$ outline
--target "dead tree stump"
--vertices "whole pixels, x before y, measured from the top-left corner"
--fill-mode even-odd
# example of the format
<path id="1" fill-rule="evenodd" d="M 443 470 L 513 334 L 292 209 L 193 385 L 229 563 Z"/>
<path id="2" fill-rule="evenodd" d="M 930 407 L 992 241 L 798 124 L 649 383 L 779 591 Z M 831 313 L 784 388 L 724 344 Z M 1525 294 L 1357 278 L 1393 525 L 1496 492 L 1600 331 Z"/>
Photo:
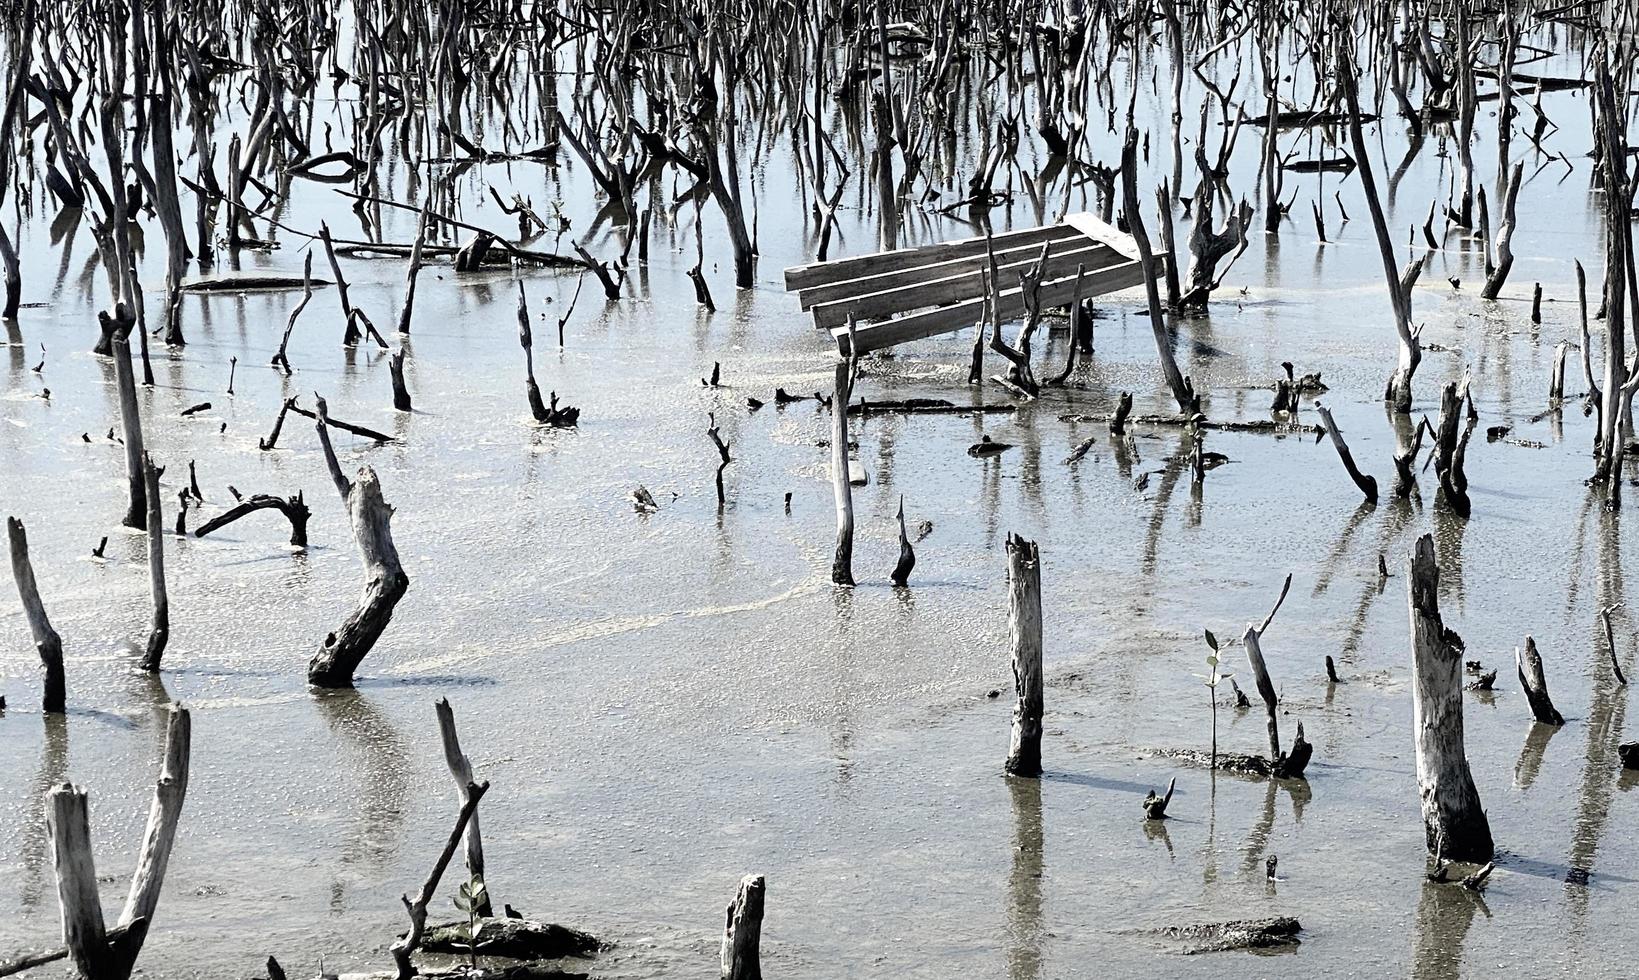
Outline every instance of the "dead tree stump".
<path id="1" fill-rule="evenodd" d="M 1541 659 L 1533 637 L 1526 635 L 1523 650 L 1516 648 L 1516 662 L 1518 677 L 1536 722 L 1557 727 L 1564 725 L 1564 719 L 1554 706 L 1549 693 Z"/>
<path id="2" fill-rule="evenodd" d="M 1011 775 L 1035 777 L 1041 774 L 1041 744 L 1044 698 L 1039 549 L 1035 543 L 1010 533 L 1006 543 L 1008 563 L 1009 611 L 1008 619 L 1017 702 L 1013 716 L 1010 744 L 1005 771 Z"/>
<path id="3" fill-rule="evenodd" d="M 409 578 L 402 568 L 392 539 L 390 522 L 393 510 L 383 499 L 378 478 L 370 466 L 361 467 L 354 482 L 343 476 L 329 437 L 327 408 L 323 398 L 317 398 L 316 427 L 332 478 L 349 513 L 355 540 L 365 567 L 365 586 L 358 606 L 337 631 L 329 633 L 308 666 L 308 683 L 320 687 L 352 687 L 354 672 L 390 622 L 394 607 L 408 588 Z"/>
<path id="4" fill-rule="evenodd" d="M 67 709 L 61 638 L 51 624 L 42 603 L 29 556 L 26 531 L 22 523 L 14 517 L 7 517 L 7 527 L 12 570 L 26 618 L 41 661 L 44 678 L 43 684 L 42 711 L 46 713 L 62 713 Z"/>
<path id="5" fill-rule="evenodd" d="M 762 875 L 748 875 L 741 880 L 735 900 L 727 907 L 724 932 L 720 952 L 721 976 L 724 980 L 761 980 L 760 957 L 760 932 L 764 911 L 765 881 Z"/>
<path id="6" fill-rule="evenodd" d="M 169 616 L 168 595 L 164 571 L 163 540 L 163 522 L 158 480 L 163 469 L 156 466 L 146 452 L 143 457 L 147 514 L 147 544 L 153 616 L 141 666 L 144 671 L 157 672 L 169 638 Z"/>
<path id="7" fill-rule="evenodd" d="M 1491 832 L 1465 757 L 1461 674 L 1465 647 L 1460 636 L 1443 625 L 1438 602 L 1439 573 L 1432 536 L 1424 533 L 1415 546 L 1407 576 L 1412 640 L 1414 729 L 1416 765 L 1428 852 L 1451 859 L 1481 863 L 1491 860 L 1495 850 Z"/>

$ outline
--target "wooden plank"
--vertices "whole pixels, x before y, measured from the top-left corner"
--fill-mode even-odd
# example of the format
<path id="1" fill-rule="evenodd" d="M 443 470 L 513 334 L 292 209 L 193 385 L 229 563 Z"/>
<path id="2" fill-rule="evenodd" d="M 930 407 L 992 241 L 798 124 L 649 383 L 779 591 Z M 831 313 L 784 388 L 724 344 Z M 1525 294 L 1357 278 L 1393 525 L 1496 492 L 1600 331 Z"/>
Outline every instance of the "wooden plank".
<path id="1" fill-rule="evenodd" d="M 798 294 L 800 308 L 805 311 L 817 305 L 896 288 L 930 282 L 964 273 L 979 274 L 987 266 L 988 256 L 982 252 L 975 255 L 904 270 L 873 274 L 800 290 Z M 998 249 L 995 254 L 998 264 L 1003 266 L 1022 260 L 1035 260 L 1042 246 L 1038 243 L 1007 249 Z M 1085 253 L 1100 249 L 1114 259 L 1122 256 L 1112 248 L 1102 243 L 1071 238 L 1054 244 L 1054 252 L 1070 250 Z"/>
<path id="2" fill-rule="evenodd" d="M 1135 260 L 1140 259 L 1136 243 L 1130 236 L 1087 212 L 1078 212 L 1066 216 L 1065 223 L 1091 239 L 1108 245 L 1128 258 Z"/>
<path id="3" fill-rule="evenodd" d="M 785 269 L 786 290 L 791 291 L 862 276 L 906 269 L 986 253 L 985 240 L 983 236 L 950 242 L 844 258 Z M 1084 233 L 1063 224 L 1059 224 L 997 234 L 992 237 L 993 248 L 1007 248 L 1072 238 Z"/>
<path id="4" fill-rule="evenodd" d="M 851 312 L 859 321 L 876 320 L 918 309 L 951 304 L 983 296 L 986 278 L 976 272 L 965 272 L 957 275 L 817 305 L 811 309 L 817 329 L 845 325 Z M 1061 252 L 1055 248 L 1048 257 L 1043 278 L 1050 280 L 1074 273 L 1078 265 L 1086 265 L 1088 273 L 1131 261 L 1108 247 L 1100 244 L 1090 244 L 1084 249 Z M 1017 282 L 1017 273 L 1031 269 L 1039 258 L 1039 249 L 1025 258 L 997 267 L 1002 285 Z"/>
<path id="5" fill-rule="evenodd" d="M 855 327 L 856 344 L 861 354 L 906 342 L 955 331 L 975 324 L 983 313 L 984 299 L 977 299 L 912 314 L 876 324 Z M 1136 259 L 1084 276 L 1082 297 L 1090 297 L 1143 283 L 1142 269 Z M 1067 305 L 1073 297 L 1076 277 L 1072 275 L 1042 284 L 1040 296 L 1043 306 L 1049 308 Z M 1025 313 L 1022 291 L 1018 286 L 1001 293 L 1000 314 L 1003 322 L 1019 319 Z M 848 331 L 844 325 L 831 331 L 840 351 L 847 356 L 849 343 Z"/>

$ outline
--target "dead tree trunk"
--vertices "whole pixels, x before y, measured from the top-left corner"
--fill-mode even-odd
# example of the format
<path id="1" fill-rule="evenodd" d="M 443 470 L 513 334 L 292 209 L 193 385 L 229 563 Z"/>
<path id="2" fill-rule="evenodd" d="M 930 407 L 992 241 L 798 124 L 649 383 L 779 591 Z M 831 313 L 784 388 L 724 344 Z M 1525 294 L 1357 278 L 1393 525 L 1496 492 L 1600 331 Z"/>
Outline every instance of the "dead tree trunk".
<path id="1" fill-rule="evenodd" d="M 1344 45 L 1338 74 L 1348 108 L 1350 136 L 1363 193 L 1366 199 L 1383 264 L 1399 341 L 1399 362 L 1386 387 L 1385 398 L 1397 413 L 1410 413 L 1412 403 L 1412 378 L 1421 360 L 1421 350 L 1418 337 L 1411 324 L 1411 290 L 1420 274 L 1423 263 L 1421 259 L 1413 259 L 1403 273 L 1398 272 L 1393 246 L 1375 184 L 1368 151 L 1362 131 L 1353 57 Z"/>
<path id="2" fill-rule="evenodd" d="M 1516 663 L 1518 677 L 1536 722 L 1557 727 L 1564 724 L 1564 719 L 1554 706 L 1549 693 L 1541 659 L 1533 638 L 1527 634 L 1522 651 L 1516 647 Z"/>
<path id="3" fill-rule="evenodd" d="M 445 761 L 456 784 L 463 808 L 470 802 L 470 791 L 475 782 L 471 762 L 461 748 L 451 707 L 446 699 L 440 698 L 435 703 Z M 466 825 L 464 840 L 465 860 L 470 879 L 485 880 L 485 866 L 481 835 L 477 813 L 475 809 Z M 487 886 L 479 897 L 472 914 L 480 918 L 490 918 L 493 914 L 489 891 Z"/>
<path id="4" fill-rule="evenodd" d="M 1181 412 L 1190 417 L 1199 411 L 1199 399 L 1190 380 L 1179 370 L 1172 349 L 1173 335 L 1163 319 L 1157 276 L 1156 262 L 1143 223 L 1138 200 L 1136 168 L 1137 128 L 1129 121 L 1123 150 L 1121 172 L 1123 184 L 1124 211 L 1129 231 L 1138 248 L 1149 306 L 1149 316 L 1163 372 Z"/>
<path id="5" fill-rule="evenodd" d="M 145 531 L 148 514 L 143 466 L 144 451 L 142 430 L 131 360 L 129 337 L 136 321 L 117 321 L 111 347 L 111 353 L 114 360 L 128 489 L 128 508 L 122 523 L 128 527 Z"/>
<path id="6" fill-rule="evenodd" d="M 897 515 L 899 531 L 900 555 L 891 576 L 892 583 L 898 587 L 905 587 L 916 562 L 915 554 L 907 532 L 904 515 L 903 497 L 901 494 Z"/>
<path id="7" fill-rule="evenodd" d="M 354 482 L 343 476 L 329 437 L 327 408 L 323 398 L 317 398 L 316 426 L 331 477 L 349 513 L 354 537 L 365 567 L 365 585 L 358 606 L 337 631 L 329 633 L 308 666 L 308 683 L 320 687 L 352 687 L 355 671 L 390 622 L 394 608 L 409 586 L 409 578 L 402 568 L 391 535 L 390 522 L 393 510 L 383 499 L 378 478 L 372 467 L 361 467 Z"/>
<path id="8" fill-rule="evenodd" d="M 1359 469 L 1349 449 L 1328 408 L 1317 403 L 1316 407 L 1326 431 L 1343 464 L 1354 482 L 1364 495 L 1367 502 L 1376 504 L 1378 488 L 1375 478 Z"/>
<path id="9" fill-rule="evenodd" d="M 832 420 L 832 443 L 831 462 L 834 497 L 837 519 L 837 537 L 830 580 L 836 585 L 851 586 L 855 584 L 851 568 L 854 527 L 854 513 L 849 474 L 849 437 L 846 407 L 851 397 L 855 356 L 844 359 L 839 359 L 835 367 L 835 383 L 831 406 Z"/>
<path id="10" fill-rule="evenodd" d="M 1417 772 L 1428 852 L 1450 859 L 1482 863 L 1494 858 L 1494 846 L 1489 825 L 1471 776 L 1464 749 L 1462 679 L 1464 645 L 1460 636 L 1443 625 L 1438 602 L 1439 573 L 1432 535 L 1426 534 L 1419 538 L 1409 564 L 1408 587 L 1412 647 L 1414 728 Z"/>
<path id="11" fill-rule="evenodd" d="M 49 792 L 46 813 L 62 917 L 65 949 L 35 959 L 34 966 L 65 956 L 70 960 L 76 980 L 128 980 L 155 913 L 177 831 L 188 782 L 191 748 L 191 722 L 187 710 L 173 703 L 169 712 L 165 752 L 127 901 L 118 923 L 112 930 L 105 927 L 90 840 L 87 793 L 65 782 Z"/>
<path id="12" fill-rule="evenodd" d="M 239 502 L 236 506 L 201 525 L 194 533 L 196 537 L 202 537 L 260 509 L 277 509 L 289 520 L 291 527 L 290 544 L 295 547 L 307 548 L 307 526 L 310 516 L 310 510 L 305 504 L 302 492 L 298 492 L 288 499 L 265 494 L 255 494 Z"/>
<path id="13" fill-rule="evenodd" d="M 1006 543 L 1009 595 L 1009 631 L 1017 702 L 1013 716 L 1010 747 L 1005 767 L 1006 773 L 1034 778 L 1042 773 L 1041 746 L 1044 693 L 1039 549 L 1035 543 L 1010 533 Z"/>
<path id="14" fill-rule="evenodd" d="M 163 468 L 156 467 L 148 455 L 144 454 L 144 471 L 147 502 L 147 538 L 149 573 L 153 608 L 152 623 L 140 669 L 157 673 L 169 636 L 169 605 L 164 570 L 163 541 L 164 530 L 158 480 Z"/>
<path id="15" fill-rule="evenodd" d="M 1450 382 L 1442 389 L 1441 412 L 1435 434 L 1435 467 L 1444 499 L 1458 515 L 1465 518 L 1469 516 L 1471 508 L 1463 465 L 1466 448 L 1473 426 L 1472 420 L 1466 419 L 1465 407 L 1467 383 Z"/>
<path id="16" fill-rule="evenodd" d="M 1492 269 L 1480 294 L 1483 299 L 1496 299 L 1505 283 L 1513 265 L 1514 257 L 1511 247 L 1511 240 L 1517 224 L 1517 196 L 1521 184 L 1522 164 L 1515 163 L 1511 177 L 1507 182 L 1503 205 L 1503 216 L 1498 232 L 1493 241 L 1487 243 L 1492 250 Z"/>
<path id="17" fill-rule="evenodd" d="M 401 897 L 411 921 L 410 929 L 391 944 L 390 950 L 397 968 L 396 980 L 409 980 L 418 974 L 411 962 L 411 956 L 420 946 L 426 926 L 427 908 L 450 861 L 467 825 L 490 784 L 484 783 L 468 787 L 463 795 L 465 800 L 454 827 L 429 876 L 413 900 L 406 894 Z"/>
<path id="18" fill-rule="evenodd" d="M 760 932 L 764 912 L 765 882 L 763 875 L 748 875 L 741 880 L 735 900 L 727 907 L 724 931 L 720 951 L 721 980 L 761 980 L 760 957 Z"/>
<path id="19" fill-rule="evenodd" d="M 7 517 L 7 527 L 12 570 L 26 618 L 42 664 L 43 680 L 42 712 L 62 714 L 67 709 L 61 638 L 50 623 L 42 602 L 30 560 L 25 527 L 16 517 Z"/>
<path id="20" fill-rule="evenodd" d="M 1292 576 L 1288 574 L 1276 603 L 1260 626 L 1249 624 L 1242 638 L 1257 689 L 1266 709 L 1266 720 L 1270 751 L 1269 771 L 1275 778 L 1297 778 L 1302 776 L 1312 753 L 1312 746 L 1301 737 L 1301 725 L 1290 756 L 1281 750 L 1278 723 L 1278 697 L 1266 664 L 1261 647 L 1261 639 L 1289 592 Z"/>
<path id="21" fill-rule="evenodd" d="M 402 343 L 399 349 L 391 354 L 389 358 L 389 367 L 393 396 L 394 410 L 405 412 L 412 412 L 412 400 L 406 386 L 404 375 L 404 366 L 405 353 Z"/>

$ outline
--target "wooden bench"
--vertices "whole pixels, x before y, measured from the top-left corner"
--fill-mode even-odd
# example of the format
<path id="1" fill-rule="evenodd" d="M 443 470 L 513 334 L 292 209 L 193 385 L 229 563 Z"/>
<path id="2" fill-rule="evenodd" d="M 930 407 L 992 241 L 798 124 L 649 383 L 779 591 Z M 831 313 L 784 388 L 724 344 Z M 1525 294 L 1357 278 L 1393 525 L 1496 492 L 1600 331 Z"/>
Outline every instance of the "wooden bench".
<path id="1" fill-rule="evenodd" d="M 843 355 L 849 352 L 849 315 L 855 318 L 855 344 L 860 354 L 974 326 L 984 311 L 985 272 L 993 249 L 1002 285 L 999 315 L 1004 322 L 1024 317 L 1026 311 L 1017 276 L 1038 261 L 1043 245 L 1051 245 L 1039 292 L 1046 308 L 1067 306 L 1073 298 L 1078 270 L 1082 272 L 1082 296 L 1086 298 L 1141 284 L 1143 277 L 1134 240 L 1088 213 L 1068 215 L 1064 223 L 1002 233 L 987 239 L 980 237 L 804 265 L 785 270 L 786 289 L 797 292 L 801 309 L 811 312 L 817 329 L 828 330 Z"/>

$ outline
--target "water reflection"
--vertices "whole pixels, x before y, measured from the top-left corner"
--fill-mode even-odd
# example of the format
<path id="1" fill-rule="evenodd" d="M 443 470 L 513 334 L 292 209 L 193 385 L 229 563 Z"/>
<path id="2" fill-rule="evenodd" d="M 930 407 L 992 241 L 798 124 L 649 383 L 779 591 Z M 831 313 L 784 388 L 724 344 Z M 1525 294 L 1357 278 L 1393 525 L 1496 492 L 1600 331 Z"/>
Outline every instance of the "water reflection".
<path id="1" fill-rule="evenodd" d="M 1007 958 L 1009 980 L 1027 980 L 1042 977 L 1044 932 L 1042 920 L 1042 879 L 1044 862 L 1041 791 L 1041 780 L 1030 778 L 1005 777 L 1009 789 L 1014 827 L 1012 866 L 1008 881 L 1007 933 L 1008 937 Z"/>
<path id="2" fill-rule="evenodd" d="M 1416 980 L 1457 980 L 1462 976 L 1463 946 L 1475 914 L 1482 911 L 1489 919 L 1490 912 L 1480 894 L 1453 883 L 1438 884 L 1424 881 L 1415 918 L 1416 929 L 1411 960 L 1411 976 Z"/>
<path id="3" fill-rule="evenodd" d="M 344 865 L 362 863 L 371 868 L 385 868 L 399 846 L 407 788 L 407 750 L 401 734 L 371 700 L 355 690 L 339 690 L 316 694 L 312 703 L 346 750 L 339 761 L 352 782 L 357 802 L 355 816 L 341 843 L 341 860 Z"/>
<path id="4" fill-rule="evenodd" d="M 47 883 L 51 861 L 50 844 L 44 817 L 45 800 L 51 787 L 67 779 L 68 761 L 68 741 L 67 716 L 61 712 L 42 715 L 43 743 L 39 769 L 25 799 L 25 814 L 19 822 L 22 867 L 20 904 L 25 913 L 37 909 L 48 890 Z M 54 902 L 54 878 L 50 890 Z"/>

